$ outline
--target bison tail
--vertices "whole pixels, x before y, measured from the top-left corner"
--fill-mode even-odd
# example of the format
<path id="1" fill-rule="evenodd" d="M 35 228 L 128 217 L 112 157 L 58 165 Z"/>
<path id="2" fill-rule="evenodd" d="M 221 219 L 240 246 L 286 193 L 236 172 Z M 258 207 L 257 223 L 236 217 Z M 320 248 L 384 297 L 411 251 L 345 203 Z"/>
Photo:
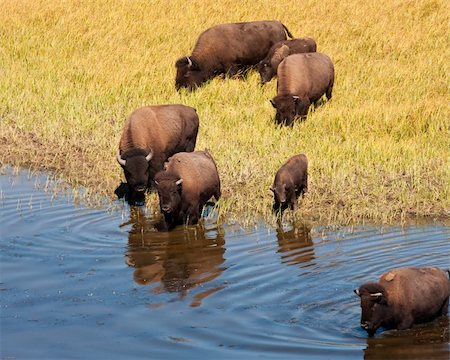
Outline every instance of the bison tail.
<path id="1" fill-rule="evenodd" d="M 289 30 L 284 24 L 282 24 L 287 36 L 286 37 L 291 39 L 295 38 L 294 37 Z"/>

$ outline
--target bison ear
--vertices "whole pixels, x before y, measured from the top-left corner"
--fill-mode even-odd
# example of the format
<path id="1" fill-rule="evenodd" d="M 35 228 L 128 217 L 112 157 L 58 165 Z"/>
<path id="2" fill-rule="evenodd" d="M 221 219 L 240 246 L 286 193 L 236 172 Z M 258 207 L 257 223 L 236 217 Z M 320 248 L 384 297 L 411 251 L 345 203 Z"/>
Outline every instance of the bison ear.
<path id="1" fill-rule="evenodd" d="M 293 96 L 294 103 L 297 104 L 298 104 L 298 103 L 300 100 L 299 96 Z"/>
<path id="2" fill-rule="evenodd" d="M 272 99 L 271 98 L 270 102 L 275 109 L 277 108 L 275 101 Z"/>

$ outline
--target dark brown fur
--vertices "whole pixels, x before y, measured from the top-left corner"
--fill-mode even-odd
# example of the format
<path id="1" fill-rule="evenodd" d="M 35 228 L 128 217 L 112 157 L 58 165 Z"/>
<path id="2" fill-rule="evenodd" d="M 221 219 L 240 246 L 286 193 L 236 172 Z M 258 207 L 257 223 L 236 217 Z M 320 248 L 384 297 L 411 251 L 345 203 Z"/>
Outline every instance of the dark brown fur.
<path id="1" fill-rule="evenodd" d="M 269 81 L 277 74 L 277 70 L 279 65 L 283 59 L 290 55 L 300 53 L 317 52 L 317 45 L 314 39 L 306 37 L 304 38 L 300 38 L 280 41 L 273 45 L 268 54 L 258 65 L 258 69 L 261 77 L 261 81 L 263 84 Z"/>
<path id="2" fill-rule="evenodd" d="M 295 54 L 287 57 L 281 62 L 278 68 L 277 96 L 271 100 L 272 105 L 277 109 L 276 120 L 278 124 L 292 125 L 296 117 L 305 117 L 311 104 L 316 104 L 325 93 L 328 100 L 332 98 L 332 91 L 334 83 L 334 67 L 330 59 L 326 54 L 316 53 Z"/>
<path id="3" fill-rule="evenodd" d="M 271 190 L 274 194 L 274 211 L 283 211 L 288 207 L 295 211 L 297 207 L 297 198 L 307 191 L 307 173 L 308 161 L 306 155 L 300 154 L 292 157 L 284 164 L 280 168 L 277 172 Z"/>
<path id="4" fill-rule="evenodd" d="M 164 162 L 175 153 L 183 151 L 190 152 L 194 150 L 198 131 L 199 119 L 195 109 L 184 105 L 176 104 L 172 105 L 161 105 L 141 107 L 133 112 L 126 121 L 119 144 L 119 163 L 125 161 L 125 165 L 121 164 L 131 192 L 143 192 L 150 187 L 156 173 L 163 169 Z M 146 157 L 149 153 L 153 153 L 151 159 L 147 162 Z"/>
<path id="5" fill-rule="evenodd" d="M 180 153 L 176 154 L 169 159 L 164 170 L 158 173 L 155 178 L 160 202 L 160 207 L 169 228 L 182 224 L 196 224 L 201 214 L 203 207 L 213 195 L 217 201 L 221 197 L 220 181 L 216 165 L 212 157 L 208 152 L 202 151 L 197 151 L 190 153 Z M 180 184 L 176 182 L 182 180 Z"/>
<path id="6" fill-rule="evenodd" d="M 382 275 L 378 283 L 367 283 L 354 290 L 361 299 L 362 314 L 361 319 L 361 326 L 372 336 L 380 326 L 386 329 L 406 329 L 416 324 L 430 321 L 440 316 L 448 313 L 450 286 L 448 275 L 444 271 L 437 268 L 401 268 L 391 270 Z"/>
<path id="7" fill-rule="evenodd" d="M 190 56 L 180 58 L 175 64 L 177 69 L 176 80 L 176 89 L 184 87 L 193 90 L 204 82 L 219 74 L 228 74 L 232 76 L 243 70 L 255 65 L 265 57 L 273 44 L 292 36 L 285 26 L 280 21 L 255 21 L 251 22 L 232 23 L 216 25 L 201 33 Z"/>

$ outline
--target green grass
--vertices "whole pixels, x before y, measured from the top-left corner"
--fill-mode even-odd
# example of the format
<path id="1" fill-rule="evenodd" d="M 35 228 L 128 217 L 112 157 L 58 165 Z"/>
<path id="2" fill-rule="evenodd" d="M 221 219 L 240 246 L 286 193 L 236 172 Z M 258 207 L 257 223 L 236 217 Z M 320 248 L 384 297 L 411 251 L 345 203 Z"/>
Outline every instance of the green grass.
<path id="1" fill-rule="evenodd" d="M 223 199 L 218 204 L 220 217 L 226 221 L 251 222 L 261 217 L 273 222 L 269 189 L 276 171 L 290 156 L 303 152 L 309 157 L 309 192 L 294 216 L 325 223 L 388 222 L 420 217 L 448 218 L 450 206 L 449 185 L 450 114 L 449 101 L 449 60 L 448 31 L 450 4 L 444 0 L 359 2 L 355 0 L 318 2 L 307 0 L 300 5 L 291 1 L 110 1 L 2 1 L 0 5 L 0 164 L 26 165 L 54 170 L 71 184 L 86 186 L 86 202 L 106 196 L 114 200 L 113 191 L 124 176 L 114 157 L 125 118 L 137 107 L 148 104 L 181 103 L 195 107 L 201 117 L 197 149 L 208 148 L 216 160 L 222 182 Z M 269 101 L 276 93 L 276 79 L 261 89 L 257 72 L 251 72 L 246 79 L 215 79 L 193 93 L 174 90 L 175 60 L 190 53 L 198 36 L 204 29 L 219 23 L 279 18 L 295 36 L 310 36 L 316 39 L 319 51 L 327 53 L 335 63 L 336 79 L 332 101 L 310 113 L 306 121 L 287 129 L 274 126 L 274 110 Z M 157 209 L 156 196 L 152 194 L 147 205 Z"/>

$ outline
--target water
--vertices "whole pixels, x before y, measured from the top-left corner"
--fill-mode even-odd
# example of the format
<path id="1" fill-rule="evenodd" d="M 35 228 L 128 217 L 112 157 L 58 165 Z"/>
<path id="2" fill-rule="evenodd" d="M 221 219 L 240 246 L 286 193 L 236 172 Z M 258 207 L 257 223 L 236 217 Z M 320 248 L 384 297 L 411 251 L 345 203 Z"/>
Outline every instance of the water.
<path id="1" fill-rule="evenodd" d="M 64 196 L 54 190 L 61 186 L 47 179 L 49 175 L 22 171 L 16 177 L 8 168 L 0 178 L 0 207 L 1 229 L 0 254 L 1 267 L 0 290 L 1 298 L 0 358 L 35 359 L 261 359 L 379 359 L 449 359 L 448 317 L 404 331 L 379 332 L 370 340 L 359 326 L 360 314 L 359 299 L 352 290 L 363 282 L 375 280 L 388 268 L 404 266 L 429 266 L 450 267 L 450 228 L 436 224 L 402 227 L 309 228 L 300 224 L 285 224 L 277 229 L 262 224 L 247 231 L 237 225 L 219 226 L 210 218 L 204 225 L 178 229 L 169 233 L 155 230 L 157 222 L 148 211 L 123 205 L 115 210 L 85 208 L 74 204 L 71 192 Z"/>

